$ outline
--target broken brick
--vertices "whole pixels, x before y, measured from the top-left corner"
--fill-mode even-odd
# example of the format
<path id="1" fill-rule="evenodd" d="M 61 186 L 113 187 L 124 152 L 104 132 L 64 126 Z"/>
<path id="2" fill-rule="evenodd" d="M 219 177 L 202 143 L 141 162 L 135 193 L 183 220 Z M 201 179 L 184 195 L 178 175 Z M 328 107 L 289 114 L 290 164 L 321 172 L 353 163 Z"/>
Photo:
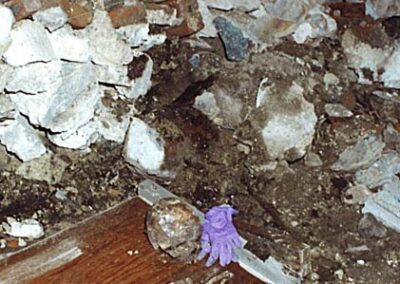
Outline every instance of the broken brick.
<path id="1" fill-rule="evenodd" d="M 131 6 L 123 6 L 112 9 L 108 12 L 112 23 L 113 27 L 116 28 L 123 26 L 140 23 L 145 21 L 146 14 L 145 7 L 143 3 L 138 3 L 137 5 Z"/>
<path id="2" fill-rule="evenodd" d="M 166 32 L 168 36 L 177 36 L 181 37 L 188 36 L 202 29 L 204 25 L 199 9 L 198 4 L 196 0 L 190 0 L 186 1 L 182 0 L 171 0 L 166 2 L 169 6 L 176 9 L 178 17 L 184 19 L 182 23 L 178 27 L 173 27 Z"/>
<path id="3" fill-rule="evenodd" d="M 89 2 L 87 1 L 79 1 L 61 0 L 61 6 L 63 10 L 64 10 L 68 17 L 68 21 L 71 26 L 75 28 L 83 28 L 90 24 L 93 18 L 94 13 L 93 8 Z"/>
<path id="4" fill-rule="evenodd" d="M 17 21 L 26 18 L 42 8 L 42 6 L 40 0 L 12 0 L 5 3 L 5 5 L 11 9 Z"/>

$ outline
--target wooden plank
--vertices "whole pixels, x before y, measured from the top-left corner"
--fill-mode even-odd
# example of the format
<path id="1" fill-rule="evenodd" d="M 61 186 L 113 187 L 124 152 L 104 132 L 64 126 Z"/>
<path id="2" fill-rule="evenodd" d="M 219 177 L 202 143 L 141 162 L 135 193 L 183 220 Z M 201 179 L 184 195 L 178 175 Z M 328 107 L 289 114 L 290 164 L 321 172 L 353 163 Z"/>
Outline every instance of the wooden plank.
<path id="1" fill-rule="evenodd" d="M 227 283 L 263 283 L 234 264 L 229 265 L 226 269 L 215 265 L 210 268 L 205 268 L 204 262 L 188 265 L 173 259 L 152 248 L 145 233 L 145 215 L 149 206 L 137 197 L 95 217 L 85 221 L 68 230 L 39 242 L 34 246 L 17 254 L 11 256 L 0 262 L 0 283 L 30 283 L 34 284 L 53 283 L 67 284 L 80 283 L 167 283 L 188 278 L 192 279 L 193 283 L 204 283 L 210 280 L 215 280 L 230 272 L 234 275 Z"/>

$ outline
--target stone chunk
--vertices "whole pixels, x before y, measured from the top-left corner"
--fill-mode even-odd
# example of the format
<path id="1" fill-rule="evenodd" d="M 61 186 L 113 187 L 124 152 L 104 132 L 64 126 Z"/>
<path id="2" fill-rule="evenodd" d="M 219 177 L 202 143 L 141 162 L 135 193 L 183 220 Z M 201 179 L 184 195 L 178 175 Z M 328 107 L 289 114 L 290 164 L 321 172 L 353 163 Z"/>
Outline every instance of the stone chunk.
<path id="1" fill-rule="evenodd" d="M 133 118 L 128 132 L 125 144 L 125 158 L 127 162 L 136 167 L 139 171 L 143 171 L 152 174 L 160 175 L 162 172 L 161 168 L 164 162 L 165 154 L 165 148 L 164 150 L 165 143 L 163 139 L 156 130 L 152 129 L 148 124 L 137 118 Z"/>
<path id="2" fill-rule="evenodd" d="M 223 17 L 218 17 L 213 20 L 214 25 L 218 32 L 224 45 L 226 54 L 228 60 L 235 61 L 241 61 L 246 58 L 248 50 L 249 44 L 249 39 L 245 38 L 241 30 L 225 18 Z"/>
<path id="3" fill-rule="evenodd" d="M 11 36 L 10 38 L 11 30 L 12 26 L 15 21 L 14 15 L 10 9 L 0 4 L 0 28 L 1 26 L 0 33 L 0 57 L 2 56 L 7 49 L 11 43 Z M 0 91 L 1 93 L 1 88 Z"/>
<path id="4" fill-rule="evenodd" d="M 331 167 L 332 170 L 337 171 L 353 171 L 370 166 L 373 162 L 380 158 L 383 148 L 385 147 L 385 143 L 380 140 L 376 135 L 370 134 L 366 136 L 361 138 L 360 138 L 356 144 L 348 148 L 340 154 L 339 159 Z"/>
<path id="5" fill-rule="evenodd" d="M 95 70 L 93 64 L 89 63 L 78 63 L 62 62 L 61 75 L 62 82 L 56 90 L 46 92 L 36 95 L 30 96 L 20 93 L 10 96 L 20 112 L 29 117 L 31 123 L 51 130 L 55 132 L 74 131 L 80 126 L 88 122 L 94 116 L 94 107 L 100 95 Z"/>
<path id="6" fill-rule="evenodd" d="M 68 18 L 65 12 L 59 7 L 54 7 L 41 11 L 39 11 L 33 15 L 33 20 L 41 24 L 45 27 L 51 32 L 52 32 L 58 29 L 64 25 L 68 20 Z"/>
<path id="7" fill-rule="evenodd" d="M 255 121 L 263 126 L 261 132 L 269 156 L 273 159 L 278 159 L 295 160 L 303 157 L 306 153 L 306 149 L 312 142 L 315 130 L 317 119 L 314 110 L 314 105 L 303 98 L 303 89 L 294 82 L 290 87 L 274 85 L 270 87 L 265 85 L 265 79 L 260 85 L 259 94 L 265 94 L 264 98 L 258 100 L 260 110 L 265 114 L 262 119 L 266 122 Z"/>
<path id="8" fill-rule="evenodd" d="M 55 60 L 48 63 L 33 63 L 26 65 L 14 68 L 8 81 L 5 87 L 8 92 L 18 92 L 20 91 L 29 94 L 35 94 L 48 91 L 53 91 L 57 89 L 61 84 L 61 71 L 62 65 L 61 61 Z"/>
<path id="9" fill-rule="evenodd" d="M 35 131 L 29 124 L 26 119 L 19 115 L 18 115 L 13 119 L 8 119 L 0 123 L 0 143 L 6 146 L 8 152 L 14 153 L 17 157 L 23 161 L 28 161 L 37 158 L 46 153 L 46 149 L 44 145 L 39 137 Z"/>
<path id="10" fill-rule="evenodd" d="M 57 58 L 62 59 L 69 61 L 76 62 L 86 62 L 90 61 L 89 40 L 82 34 L 75 31 L 69 26 L 65 26 L 50 34 L 49 37 L 51 42 Z"/>
<path id="11" fill-rule="evenodd" d="M 30 20 L 23 20 L 16 23 L 11 33 L 12 43 L 4 55 L 5 62 L 13 66 L 19 66 L 34 62 L 48 62 L 56 58 L 56 56 L 48 36 L 48 33 L 43 26 Z"/>
<path id="12" fill-rule="evenodd" d="M 93 22 L 85 28 L 84 33 L 89 38 L 89 45 L 90 53 L 93 62 L 99 65 L 127 65 L 132 59 L 132 53 L 129 44 L 122 40 L 122 38 L 113 27 L 110 19 L 107 13 L 103 11 L 96 10 L 94 15 Z"/>

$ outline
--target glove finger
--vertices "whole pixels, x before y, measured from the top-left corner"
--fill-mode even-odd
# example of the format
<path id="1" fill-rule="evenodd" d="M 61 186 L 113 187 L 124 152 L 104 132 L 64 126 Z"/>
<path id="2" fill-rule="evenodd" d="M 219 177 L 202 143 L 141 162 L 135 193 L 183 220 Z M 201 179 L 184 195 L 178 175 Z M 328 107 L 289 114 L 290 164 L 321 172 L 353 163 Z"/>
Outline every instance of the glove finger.
<path id="1" fill-rule="evenodd" d="M 231 261 L 231 246 L 227 243 L 225 243 L 221 245 L 220 250 L 220 265 L 223 266 L 224 266 L 230 263 Z"/>
<path id="2" fill-rule="evenodd" d="M 211 250 L 209 258 L 207 261 L 206 266 L 208 267 L 214 264 L 217 259 L 218 259 L 219 255 L 219 244 L 217 243 L 215 243 L 211 245 Z"/>

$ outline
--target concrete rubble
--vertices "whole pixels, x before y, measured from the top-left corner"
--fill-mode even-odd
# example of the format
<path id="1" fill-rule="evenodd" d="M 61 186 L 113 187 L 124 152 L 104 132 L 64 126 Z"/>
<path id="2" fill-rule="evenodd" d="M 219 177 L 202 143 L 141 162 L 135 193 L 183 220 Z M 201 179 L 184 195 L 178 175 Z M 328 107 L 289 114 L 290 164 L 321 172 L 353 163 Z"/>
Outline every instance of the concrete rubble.
<path id="1" fill-rule="evenodd" d="M 165 157 L 165 143 L 163 139 L 157 131 L 153 129 L 145 122 L 137 118 L 132 118 L 132 120 L 127 135 L 125 145 L 125 157 L 128 162 L 140 170 L 146 173 L 162 176 L 170 176 L 169 172 L 162 169 Z"/>
<path id="2" fill-rule="evenodd" d="M 44 230 L 42 224 L 40 224 L 37 220 L 33 219 L 25 219 L 20 222 L 15 219 L 11 217 L 7 217 L 7 222 L 3 222 L 2 225 L 5 232 L 10 236 L 23 238 L 34 239 L 40 238 L 45 235 L 44 234 Z"/>
<path id="3" fill-rule="evenodd" d="M 342 45 L 349 61 L 351 67 L 355 69 L 359 78 L 358 81 L 363 84 L 372 84 L 373 82 L 380 81 L 388 88 L 400 88 L 400 73 L 397 67 L 400 62 L 400 47 L 395 43 L 382 48 L 374 47 L 358 38 L 350 31 L 346 30 L 343 36 Z M 362 70 L 369 70 L 372 74 L 371 78 L 365 76 L 366 72 Z"/>
<path id="4" fill-rule="evenodd" d="M 314 111 L 314 105 L 303 98 L 303 88 L 294 82 L 289 86 L 284 87 L 273 85 L 269 85 L 266 80 L 263 80 L 258 91 L 257 102 L 258 108 L 265 112 L 265 122 L 261 130 L 261 134 L 267 149 L 268 154 L 271 159 L 285 159 L 292 161 L 302 158 L 306 154 L 306 150 L 313 140 L 317 118 Z M 291 106 L 296 105 L 296 108 L 291 108 Z"/>
<path id="5" fill-rule="evenodd" d="M 43 1 L 24 1 L 0 4 L 0 145 L 16 160 L 15 173 L 23 178 L 47 183 L 51 188 L 59 183 L 68 164 L 54 150 L 66 151 L 78 150 L 81 155 L 90 152 L 93 144 L 106 139 L 123 146 L 123 158 L 138 174 L 171 180 L 178 174 L 170 160 L 169 145 L 183 145 L 195 135 L 189 130 L 178 127 L 172 138 L 159 131 L 159 109 L 143 110 L 135 106 L 150 92 L 148 107 L 159 100 L 168 107 L 172 105 L 167 95 L 162 97 L 151 89 L 160 83 L 160 74 L 171 74 L 183 68 L 168 58 L 156 62 L 159 45 L 171 46 L 184 37 L 191 51 L 184 60 L 195 74 L 205 62 L 211 66 L 226 66 L 226 73 L 218 76 L 231 76 L 229 68 L 241 66 L 250 74 L 247 78 L 239 76 L 231 87 L 214 83 L 183 103 L 182 109 L 172 114 L 167 111 L 163 113 L 168 119 L 189 105 L 202 113 L 211 126 L 205 132 L 212 132 L 212 127 L 231 131 L 238 150 L 245 153 L 245 167 L 258 174 L 262 172 L 273 177 L 284 164 L 285 172 L 293 174 L 298 161 L 310 171 L 346 176 L 347 185 L 343 187 L 342 203 L 359 209 L 363 215 L 357 226 L 362 238 L 384 238 L 389 227 L 400 233 L 400 127 L 398 114 L 400 81 L 400 42 L 398 37 L 386 38 L 381 42 L 373 42 L 357 30 L 369 25 L 369 21 L 343 30 L 343 11 L 331 8 L 340 1 L 306 0 L 224 0 L 124 1 L 113 7 L 113 1 L 59 1 L 58 6 L 46 7 Z M 275 283 L 300 283 L 307 269 L 290 270 L 272 254 L 264 261 L 245 248 L 237 251 L 240 266 L 264 281 Z M 33 218 L 20 221 L 10 217 L 2 225 L 5 233 L 13 237 L 35 239 L 44 235 L 43 226 Z M 367 0 L 365 13 L 375 19 L 382 19 L 376 31 L 383 31 L 384 19 L 400 16 L 400 4 L 394 0 Z M 383 101 L 389 104 L 394 115 L 382 118 L 382 126 L 357 119 L 363 115 L 360 105 L 378 109 L 373 103 Z M 146 181 L 139 185 L 139 195 L 150 204 L 172 194 L 154 183 Z M 326 135 L 325 130 L 341 141 L 340 151 L 325 152 L 315 142 L 317 135 Z M 340 42 L 343 51 L 327 55 L 328 59 L 318 57 L 324 48 L 321 43 L 326 39 Z M 272 64 L 268 68 L 250 67 L 259 58 L 267 58 Z M 203 147 L 208 159 L 209 133 L 198 135 Z M 350 139 L 345 131 L 358 124 L 367 124 Z M 284 51 L 288 41 L 299 49 L 289 54 Z M 347 73 L 333 65 L 335 61 L 345 62 Z M 247 130 L 254 131 L 257 138 L 246 141 Z M 357 83 L 370 86 L 369 91 L 359 92 Z M 309 56 L 301 55 L 316 47 L 319 51 Z M 254 99 L 244 92 L 251 85 Z M 225 53 L 217 54 L 218 46 L 223 46 Z M 280 66 L 285 60 L 296 65 Z M 201 212 L 194 209 L 200 219 L 204 218 Z M 232 157 L 217 158 L 226 162 Z M 59 200 L 61 195 L 62 189 L 57 189 Z M 330 129 L 320 129 L 328 123 Z M 124 102 L 124 110 L 117 105 Z M 206 58 L 212 52 L 216 57 Z M 252 158 L 259 164 L 251 164 Z M 266 160 L 258 163 L 261 156 Z"/>
<path id="6" fill-rule="evenodd" d="M 2 27 L 0 31 L 0 55 L 1 57 L 8 48 L 11 43 L 11 30 L 12 26 L 15 21 L 14 15 L 13 14 L 11 10 L 1 4 L 0 5 L 0 26 Z"/>
<path id="7" fill-rule="evenodd" d="M 358 140 L 356 144 L 348 148 L 340 154 L 339 158 L 331 167 L 332 170 L 337 171 L 353 171 L 368 167 L 369 166 L 378 159 L 379 159 L 386 144 L 380 140 L 376 135 L 370 134 L 368 136 L 362 137 Z"/>

